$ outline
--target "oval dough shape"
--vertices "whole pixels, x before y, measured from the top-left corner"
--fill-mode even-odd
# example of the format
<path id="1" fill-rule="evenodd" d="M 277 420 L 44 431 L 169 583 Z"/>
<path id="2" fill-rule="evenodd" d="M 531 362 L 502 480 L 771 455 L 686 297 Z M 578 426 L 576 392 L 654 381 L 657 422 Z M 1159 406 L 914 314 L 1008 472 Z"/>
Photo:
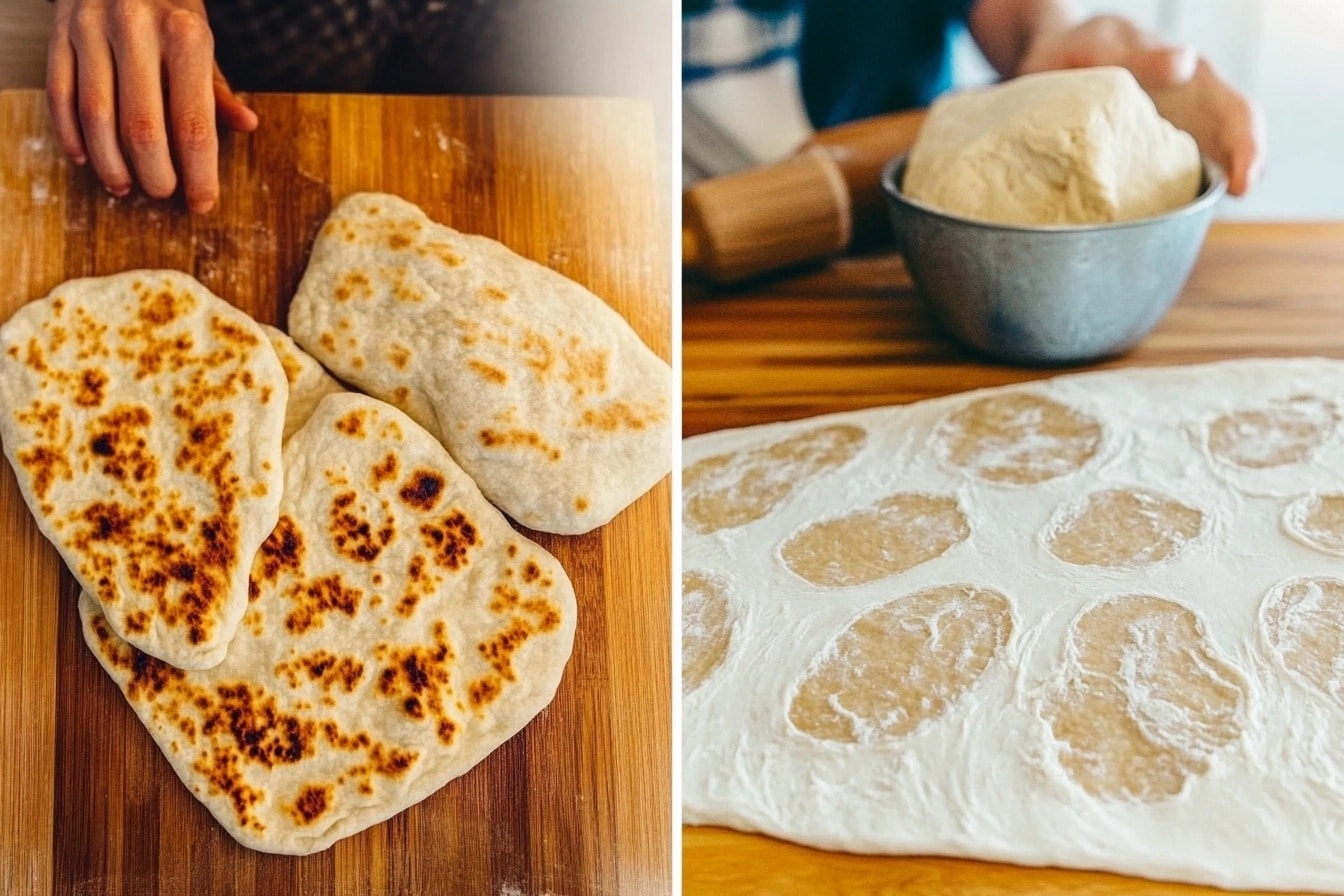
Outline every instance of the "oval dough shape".
<path id="1" fill-rule="evenodd" d="M 732 630 L 735 620 L 729 600 L 727 584 L 720 578 L 703 572 L 689 571 L 683 577 L 682 618 L 682 649 L 683 653 L 682 684 L 683 694 L 689 694 L 701 686 L 725 661 L 731 642 Z"/>
<path id="2" fill-rule="evenodd" d="M 1289 504 L 1285 510 L 1282 522 L 1285 531 L 1291 536 L 1312 548 L 1330 554 L 1344 556 L 1344 494 L 1311 494 L 1300 497 Z"/>
<path id="3" fill-rule="evenodd" d="M 1344 707 L 1344 664 L 1340 645 L 1344 643 L 1344 581 L 1327 577 L 1305 577 L 1284 581 L 1269 592 L 1261 608 L 1260 623 L 1263 635 L 1271 650 L 1293 677 L 1310 689 Z"/>
<path id="4" fill-rule="evenodd" d="M 1300 396 L 1256 407 L 1228 413 L 1215 419 L 1209 426 L 1207 445 L 1212 456 L 1235 466 L 1252 469 L 1277 467 L 1306 461 L 1326 440 L 1335 426 L 1336 418 L 1331 406 L 1320 398 Z"/>
<path id="5" fill-rule="evenodd" d="M 1071 626 L 1066 646 L 1067 663 L 1045 703 L 1043 715 L 1060 745 L 1059 761 L 1068 777 L 1086 792 L 1097 798 L 1153 802 L 1178 795 L 1190 779 L 1207 773 L 1211 754 L 1240 738 L 1247 687 L 1241 674 L 1217 654 L 1198 617 L 1188 608 L 1154 595 L 1126 595 L 1106 600 L 1083 613 Z"/>
<path id="6" fill-rule="evenodd" d="M 950 464 L 980 479 L 1013 485 L 1034 485 L 1080 470 L 1099 452 L 1103 437 L 1103 426 L 1092 417 L 1054 400 L 1029 392 L 993 395 L 972 401 L 943 418 L 933 437 L 936 449 Z"/>
<path id="7" fill-rule="evenodd" d="M 970 536 L 969 524 L 955 497 L 917 493 L 891 495 L 878 503 L 842 517 L 812 523 L 790 537 L 780 548 L 780 558 L 789 570 L 811 584 L 826 587 L 861 585 L 900 573 L 941 555 Z"/>
<path id="8" fill-rule="evenodd" d="M 811 430 L 778 443 L 745 451 L 711 456 L 694 463 L 683 471 L 684 518 L 687 525 L 697 534 L 708 534 L 725 529 L 738 527 L 762 518 L 786 500 L 798 487 L 819 476 L 837 469 L 857 454 L 866 442 L 866 432 L 857 426 L 835 425 Z"/>
<path id="9" fill-rule="evenodd" d="M 1002 593 L 974 585 L 956 584 L 931 588 L 874 608 L 860 616 L 818 653 L 800 681 L 789 708 L 789 720 L 798 731 L 818 739 L 846 743 L 872 743 L 906 736 L 923 724 L 942 715 L 978 682 L 993 659 L 1001 652 L 1010 637 L 1013 625 L 1010 602 Z"/>
<path id="10" fill-rule="evenodd" d="M 1059 559 L 1075 565 L 1127 568 L 1154 564 L 1173 558 L 1203 530 L 1204 516 L 1201 511 L 1165 495 L 1145 489 L 1112 489 L 1093 493 L 1081 504 L 1065 508 L 1050 525 L 1045 538 L 1047 548 Z"/>

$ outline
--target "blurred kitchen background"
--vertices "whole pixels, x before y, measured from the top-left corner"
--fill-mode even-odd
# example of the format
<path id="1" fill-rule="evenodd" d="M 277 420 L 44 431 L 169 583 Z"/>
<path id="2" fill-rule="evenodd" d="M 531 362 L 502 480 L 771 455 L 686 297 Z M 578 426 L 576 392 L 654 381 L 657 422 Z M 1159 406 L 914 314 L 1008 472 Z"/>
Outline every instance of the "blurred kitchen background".
<path id="1" fill-rule="evenodd" d="M 1117 13 L 1179 42 L 1193 44 L 1241 90 L 1258 99 L 1266 114 L 1268 135 L 1268 163 L 1262 183 L 1245 199 L 1223 201 L 1218 212 L 1223 219 L 1301 219 L 1344 218 L 1344 182 L 1339 161 L 1344 152 L 1344 3 L 1339 0 L 1134 0 L 1130 2 L 1075 0 L 1083 14 Z M 735 167 L 754 158 L 764 162 L 781 153 L 780 145 L 800 142 L 811 131 L 799 101 L 785 101 L 795 75 L 791 59 L 745 74 L 739 84 L 707 94 L 690 85 L 683 95 L 683 176 L 687 184 L 722 167 Z M 961 34 L 955 44 L 954 80 L 959 87 L 990 83 L 995 76 L 967 34 Z M 727 62 L 732 54 L 762 39 L 760 34 L 734 33 L 731 18 L 714 22 L 720 43 L 710 50 L 715 63 Z M 724 142 L 712 122 L 730 120 L 738 143 Z M 782 16 L 771 28 L 797 29 L 798 23 Z M 736 11 L 717 7 L 710 15 L 732 17 Z M 756 112 L 771 109 L 769 117 Z"/>

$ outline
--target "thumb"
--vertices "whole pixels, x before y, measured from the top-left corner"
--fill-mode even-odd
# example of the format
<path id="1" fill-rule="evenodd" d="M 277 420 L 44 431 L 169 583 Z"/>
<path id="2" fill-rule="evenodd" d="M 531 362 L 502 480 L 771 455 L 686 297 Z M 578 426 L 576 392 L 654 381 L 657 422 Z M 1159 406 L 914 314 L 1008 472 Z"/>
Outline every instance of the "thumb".
<path id="1" fill-rule="evenodd" d="M 241 132 L 251 132 L 260 124 L 256 113 L 234 94 L 219 68 L 215 62 L 213 85 L 217 112 L 225 124 L 232 129 Z"/>
<path id="2" fill-rule="evenodd" d="M 1143 87 L 1151 89 L 1175 86 L 1187 82 L 1194 77 L 1198 63 L 1198 55 L 1192 48 L 1183 46 L 1166 46 L 1134 50 L 1125 56 L 1123 64 Z"/>

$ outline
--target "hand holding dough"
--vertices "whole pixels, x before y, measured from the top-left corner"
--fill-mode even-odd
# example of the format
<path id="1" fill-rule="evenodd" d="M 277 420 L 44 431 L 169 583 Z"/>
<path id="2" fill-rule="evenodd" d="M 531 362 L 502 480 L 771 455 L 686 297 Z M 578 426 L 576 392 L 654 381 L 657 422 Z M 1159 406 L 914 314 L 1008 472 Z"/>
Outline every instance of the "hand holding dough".
<path id="1" fill-rule="evenodd" d="M 1196 198 L 1201 181 L 1199 150 L 1193 138 L 1160 117 L 1152 101 L 1126 69 L 1111 67 L 1027 75 L 1002 85 L 946 97 L 935 104 L 912 150 L 902 189 L 911 198 L 948 213 L 980 221 L 1020 225 L 1104 223 L 1137 219 L 1165 213 Z"/>
<path id="2" fill-rule="evenodd" d="M 1227 172 L 1229 194 L 1244 196 L 1259 178 L 1264 165 L 1265 129 L 1262 111 L 1191 47 L 1171 44 L 1155 33 L 1147 32 L 1120 16 L 1099 15 L 1068 28 L 1044 30 L 1033 39 L 1024 56 L 1005 73 L 1023 75 L 1039 72 L 1113 65 L 1129 70 L 1153 100 L 1162 117 L 1193 136 L 1203 153 L 1220 163 Z"/>

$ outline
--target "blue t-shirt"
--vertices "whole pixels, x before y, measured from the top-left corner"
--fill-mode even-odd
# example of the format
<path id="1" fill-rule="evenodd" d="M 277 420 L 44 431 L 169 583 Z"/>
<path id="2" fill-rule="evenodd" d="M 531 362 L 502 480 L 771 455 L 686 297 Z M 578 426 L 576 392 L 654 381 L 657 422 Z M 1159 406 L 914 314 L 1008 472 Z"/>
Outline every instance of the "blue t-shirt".
<path id="1" fill-rule="evenodd" d="M 801 93 L 813 126 L 819 128 L 895 110 L 926 105 L 951 84 L 950 42 L 955 28 L 963 25 L 974 0 L 689 0 L 683 3 L 683 21 L 705 15 L 716 6 L 733 5 L 758 20 L 765 31 L 779 36 L 775 46 L 763 46 L 754 58 L 734 62 L 733 69 L 768 64 L 785 55 L 794 55 L 798 62 Z M 683 79 L 687 83 L 714 76 L 720 69 L 697 62 L 697 48 L 687 45 Z M 792 29 L 781 25 L 786 22 L 795 23 Z"/>

